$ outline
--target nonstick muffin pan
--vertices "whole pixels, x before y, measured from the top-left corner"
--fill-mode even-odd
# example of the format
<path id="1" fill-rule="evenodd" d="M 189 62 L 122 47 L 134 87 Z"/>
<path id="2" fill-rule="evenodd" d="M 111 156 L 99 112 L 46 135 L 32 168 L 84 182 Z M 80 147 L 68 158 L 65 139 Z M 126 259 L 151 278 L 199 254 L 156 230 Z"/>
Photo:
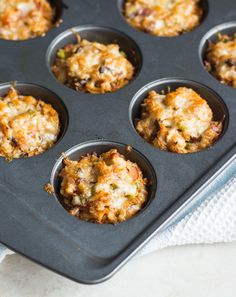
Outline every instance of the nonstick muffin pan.
<path id="1" fill-rule="evenodd" d="M 34 157 L 14 160 L 9 163 L 0 157 L 0 227 L 0 241 L 14 250 L 47 267 L 76 281 L 86 283 L 97 283 L 105 280 L 121 267 L 130 257 L 168 222 L 176 217 L 178 211 L 194 199 L 196 192 L 202 191 L 206 186 L 229 162 L 236 152 L 236 90 L 220 83 L 203 68 L 202 59 L 207 33 L 218 25 L 234 21 L 236 17 L 236 3 L 231 0 L 209 0 L 205 17 L 200 26 L 193 31 L 177 37 L 156 37 L 139 31 L 129 26 L 122 16 L 121 9 L 121 2 L 113 0 L 81 1 L 65 0 L 62 13 L 63 23 L 58 27 L 51 30 L 45 37 L 24 41 L 10 41 L 0 40 L 0 82 L 0 96 L 4 95 L 12 81 L 18 81 L 16 88 L 23 94 L 30 94 L 51 103 L 59 113 L 62 125 L 61 137 L 54 146 L 43 154 Z M 143 210 L 130 220 L 116 225 L 101 225 L 78 220 L 67 213 L 59 202 L 57 173 L 61 165 L 61 153 L 64 152 L 72 158 L 76 158 L 88 152 L 102 152 L 112 147 L 117 149 L 139 165 L 150 182 L 149 187 L 149 201 Z M 191 87 L 202 95 L 212 108 L 216 119 L 224 119 L 224 127 L 222 135 L 212 147 L 197 153 L 182 155 L 159 150 L 143 140 L 134 129 L 133 122 L 139 113 L 139 104 L 149 90 L 173 89 L 183 85 Z M 135 64 L 136 68 L 136 76 L 128 85 L 114 93 L 98 95 L 77 92 L 59 83 L 50 71 L 50 66 L 55 56 L 56 49 L 74 40 L 70 28 L 74 28 L 86 38 L 102 42 L 117 42 Z M 50 181 L 55 185 L 55 194 L 50 196 L 44 191 L 44 185 Z M 132 146 L 131 153 L 124 149 L 127 144 Z"/>

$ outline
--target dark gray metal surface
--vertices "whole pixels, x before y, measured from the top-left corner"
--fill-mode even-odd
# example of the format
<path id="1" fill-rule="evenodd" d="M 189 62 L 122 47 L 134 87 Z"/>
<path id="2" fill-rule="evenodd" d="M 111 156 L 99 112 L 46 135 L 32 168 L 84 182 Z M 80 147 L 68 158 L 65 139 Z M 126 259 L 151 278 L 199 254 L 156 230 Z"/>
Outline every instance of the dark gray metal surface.
<path id="1" fill-rule="evenodd" d="M 32 158 L 15 160 L 8 164 L 2 157 L 0 162 L 0 241 L 16 251 L 53 270 L 74 280 L 85 283 L 95 283 L 103 281 L 110 276 L 161 227 L 163 223 L 200 189 L 236 153 L 236 90 L 221 84 L 205 71 L 202 65 L 200 43 L 204 35 L 215 26 L 236 19 L 236 2 L 232 0 L 209 0 L 208 12 L 202 24 L 192 32 L 174 38 L 160 38 L 143 33 L 130 27 L 123 18 L 119 10 L 120 1 L 110 0 L 65 0 L 64 2 L 68 8 L 63 10 L 63 22 L 59 27 L 52 30 L 43 38 L 17 42 L 0 40 L 0 82 L 3 83 L 15 80 L 38 84 L 57 94 L 59 98 L 54 94 L 36 87 L 31 88 L 45 100 L 50 96 L 49 100 L 58 109 L 65 128 L 65 133 L 54 147 L 43 154 Z M 100 225 L 80 221 L 68 215 L 53 195 L 49 196 L 43 189 L 44 184 L 49 182 L 52 170 L 61 153 L 78 144 L 96 139 L 129 144 L 144 156 L 153 167 L 156 175 L 157 185 L 155 196 L 140 214 L 126 222 L 116 225 Z M 175 77 L 171 82 L 177 87 L 179 78 L 196 81 L 207 86 L 219 95 L 214 100 L 209 94 L 213 92 L 207 89 L 209 99 L 217 110 L 219 115 L 226 114 L 225 132 L 211 149 L 188 155 L 180 155 L 161 151 L 146 143 L 134 130 L 131 120 L 135 106 L 132 100 L 136 93 L 147 84 L 154 80 Z M 123 89 L 111 94 L 98 95 L 78 93 L 60 84 L 53 76 L 49 70 L 54 43 L 50 46 L 51 42 L 61 33 L 72 27 L 83 26 L 84 35 L 89 23 L 97 30 L 98 39 L 110 41 L 114 34 L 123 47 L 132 44 L 137 53 L 136 60 L 140 70 L 135 79 Z M 19 84 L 18 87 L 24 92 L 29 93 L 29 85 Z M 112 30 L 98 29 L 103 26 L 121 31 L 124 35 Z M 1 85 L 0 95 L 6 92 L 6 85 Z M 206 91 L 204 87 L 188 81 L 192 85 Z M 122 43 L 119 38 L 124 38 Z"/>

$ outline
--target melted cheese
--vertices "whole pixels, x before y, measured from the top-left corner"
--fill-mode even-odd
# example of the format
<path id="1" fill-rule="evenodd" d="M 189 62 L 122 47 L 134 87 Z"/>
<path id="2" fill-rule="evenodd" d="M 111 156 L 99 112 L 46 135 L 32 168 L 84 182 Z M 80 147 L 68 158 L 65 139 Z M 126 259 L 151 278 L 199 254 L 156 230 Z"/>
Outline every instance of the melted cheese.
<path id="1" fill-rule="evenodd" d="M 126 220 L 136 214 L 141 208 L 147 199 L 146 182 L 137 164 L 131 162 L 127 160 L 114 149 L 113 149 L 98 157 L 94 154 L 84 157 L 78 161 L 72 161 L 65 158 L 65 165 L 60 174 L 62 178 L 61 188 L 60 192 L 65 197 L 66 201 L 65 206 L 72 214 L 77 216 L 82 219 L 94 221 L 102 223 L 115 223 Z M 86 174 L 81 175 L 81 172 L 86 172 Z"/>
<path id="2" fill-rule="evenodd" d="M 0 99 L 0 156 L 2 156 L 9 160 L 13 158 L 18 158 L 24 156 L 33 156 L 41 153 L 48 149 L 56 142 L 60 129 L 59 118 L 57 112 L 53 109 L 51 105 L 46 103 L 31 96 L 23 96 L 18 94 L 15 89 L 11 88 L 8 94 L 4 97 Z"/>
<path id="3" fill-rule="evenodd" d="M 0 0 L 0 38 L 11 40 L 23 40 L 31 38 L 45 34 L 53 25 L 54 11 L 50 4 L 47 0 Z"/>
<path id="4" fill-rule="evenodd" d="M 208 49 L 206 65 L 208 70 L 219 80 L 223 83 L 231 86 L 236 88 L 236 35 L 232 36 L 224 35 L 220 35 L 217 42 L 210 44 Z"/>
<path id="5" fill-rule="evenodd" d="M 151 91 L 148 96 L 144 101 L 141 119 L 137 121 L 136 128 L 137 130 L 145 139 L 161 149 L 168 150 L 180 153 L 186 153 L 200 150 L 212 144 L 217 138 L 221 130 L 222 126 L 221 122 L 214 122 L 212 112 L 206 101 L 190 88 L 179 88 L 175 91 L 164 95 L 158 95 L 155 91 Z"/>
<path id="6" fill-rule="evenodd" d="M 110 44 L 106 45 L 96 42 L 90 42 L 86 40 L 82 39 L 82 42 L 78 36 L 79 43 L 74 45 L 69 45 L 64 48 L 66 49 L 60 49 L 57 53 L 63 52 L 65 56 L 62 58 L 58 57 L 55 64 L 52 69 L 57 78 L 63 83 L 77 90 L 93 93 L 99 93 L 112 92 L 124 86 L 133 78 L 134 72 L 134 67 L 124 55 L 120 51 L 118 44 Z"/>
<path id="7" fill-rule="evenodd" d="M 160 36 L 175 36 L 194 29 L 200 23 L 203 12 L 198 0 L 150 0 L 126 0 L 124 8 L 124 14 L 128 22 L 133 26 L 141 30 Z"/>

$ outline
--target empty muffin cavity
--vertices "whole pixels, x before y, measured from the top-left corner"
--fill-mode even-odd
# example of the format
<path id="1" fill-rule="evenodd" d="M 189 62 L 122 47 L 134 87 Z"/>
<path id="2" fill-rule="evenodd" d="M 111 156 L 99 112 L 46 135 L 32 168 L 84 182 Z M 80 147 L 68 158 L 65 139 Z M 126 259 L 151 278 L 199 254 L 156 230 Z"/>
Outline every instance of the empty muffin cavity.
<path id="1" fill-rule="evenodd" d="M 130 116 L 135 129 L 147 142 L 162 150 L 178 153 L 191 153 L 200 151 L 213 145 L 219 138 L 222 134 L 226 126 L 228 115 L 227 109 L 220 97 L 210 89 L 198 83 L 186 80 L 171 79 L 157 81 L 149 84 L 139 91 L 134 97 L 131 103 L 130 110 Z"/>
<path id="2" fill-rule="evenodd" d="M 104 27 L 87 26 L 83 26 L 68 30 L 57 37 L 50 46 L 47 55 L 47 60 L 50 70 L 59 82 L 77 91 L 93 93 L 102 93 L 113 92 L 125 86 L 136 76 L 140 69 L 141 65 L 141 54 L 137 46 L 134 41 L 124 34 L 116 30 Z"/>
<path id="3" fill-rule="evenodd" d="M 79 219 L 91 222 L 103 224 L 111 223 L 114 224 L 125 221 L 136 215 L 152 199 L 155 191 L 156 183 L 154 170 L 147 160 L 139 153 L 133 149 L 127 149 L 125 145 L 103 141 L 95 141 L 82 144 L 74 147 L 65 153 L 57 162 L 53 170 L 51 181 L 57 197 L 64 208 L 73 216 Z"/>

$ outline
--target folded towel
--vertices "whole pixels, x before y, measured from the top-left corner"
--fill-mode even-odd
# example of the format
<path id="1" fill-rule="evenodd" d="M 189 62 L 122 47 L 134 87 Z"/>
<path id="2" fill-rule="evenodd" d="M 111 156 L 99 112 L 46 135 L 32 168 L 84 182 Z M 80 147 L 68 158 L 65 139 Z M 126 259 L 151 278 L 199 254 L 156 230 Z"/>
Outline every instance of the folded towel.
<path id="1" fill-rule="evenodd" d="M 171 246 L 190 244 L 209 244 L 223 242 L 229 242 L 236 241 L 236 174 L 232 176 L 232 173 L 236 172 L 236 161 L 233 170 L 225 172 L 224 175 L 217 179 L 203 195 L 197 199 L 200 202 L 197 206 L 197 202 L 190 208 L 193 209 L 182 218 L 178 218 L 172 223 L 166 229 L 154 236 L 152 240 L 147 243 L 141 250 L 138 255 L 146 254 L 159 249 Z M 224 183 L 227 176 L 229 178 L 228 182 Z M 210 193 L 214 190 L 213 194 Z"/>
<path id="2" fill-rule="evenodd" d="M 195 244 L 227 242 L 231 242 L 236 240 L 236 157 L 227 168 L 205 189 L 203 193 L 198 195 L 191 205 L 185 209 L 163 229 L 163 228 L 138 252 L 137 256 L 143 255 L 156 250 L 170 246 L 189 244 Z M 14 253 L 0 244 L 0 263 L 6 255 Z"/>

